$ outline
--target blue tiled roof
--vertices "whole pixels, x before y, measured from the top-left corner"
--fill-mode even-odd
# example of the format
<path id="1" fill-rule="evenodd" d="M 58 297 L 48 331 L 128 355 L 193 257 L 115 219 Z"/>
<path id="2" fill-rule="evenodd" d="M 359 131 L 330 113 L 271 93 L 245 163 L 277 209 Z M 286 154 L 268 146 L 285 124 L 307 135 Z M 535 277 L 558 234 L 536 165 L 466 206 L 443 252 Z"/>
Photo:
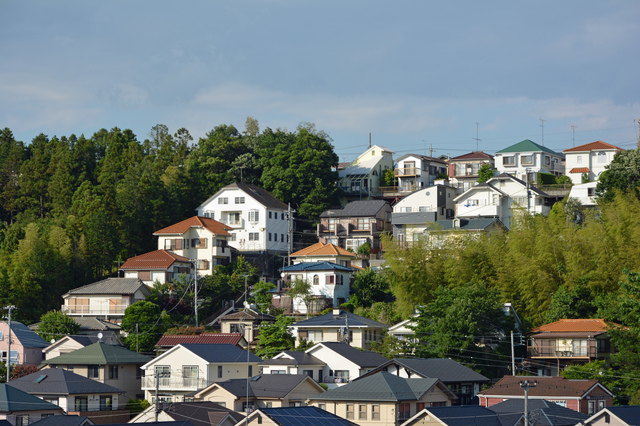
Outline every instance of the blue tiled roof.
<path id="1" fill-rule="evenodd" d="M 309 406 L 303 407 L 264 408 L 259 410 L 277 424 L 284 426 L 348 426 L 356 424 L 316 407 Z"/>
<path id="2" fill-rule="evenodd" d="M 81 394 L 102 394 L 125 393 L 120 389 L 74 373 L 68 370 L 53 368 L 48 368 L 10 381 L 9 385 L 30 394 L 74 395 Z"/>
<path id="3" fill-rule="evenodd" d="M 336 264 L 332 262 L 324 261 L 326 262 L 303 262 L 293 265 L 285 266 L 279 270 L 283 272 L 308 271 L 319 271 L 334 270 L 346 272 L 353 272 L 353 268 L 348 267 Z"/>
<path id="4" fill-rule="evenodd" d="M 16 321 L 11 321 L 11 329 L 13 336 L 19 340 L 23 347 L 28 348 L 45 348 L 50 344 L 33 331 L 23 324 Z"/>
<path id="5" fill-rule="evenodd" d="M 247 362 L 247 351 L 241 349 L 234 345 L 228 344 L 183 344 L 181 346 L 207 361 L 208 362 L 226 363 L 241 362 Z M 249 357 L 249 362 L 259 362 L 263 360 L 250 352 Z"/>
<path id="6" fill-rule="evenodd" d="M 635 405 L 633 406 L 617 406 L 607 407 L 607 411 L 608 410 L 617 417 L 631 425 L 636 423 L 640 417 L 640 406 Z"/>
<path id="7" fill-rule="evenodd" d="M 449 426 L 502 426 L 498 415 L 489 409 L 481 406 L 448 406 L 446 407 L 432 407 L 426 408 L 430 413 Z"/>

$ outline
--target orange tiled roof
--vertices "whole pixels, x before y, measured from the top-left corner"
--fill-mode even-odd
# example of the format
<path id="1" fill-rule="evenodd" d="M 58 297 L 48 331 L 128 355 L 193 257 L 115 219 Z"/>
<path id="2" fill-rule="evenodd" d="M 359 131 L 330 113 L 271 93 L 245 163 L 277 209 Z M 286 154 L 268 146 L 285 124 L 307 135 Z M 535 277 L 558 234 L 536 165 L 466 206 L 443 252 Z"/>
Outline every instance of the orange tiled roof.
<path id="1" fill-rule="evenodd" d="M 355 254 L 338 246 L 331 244 L 325 244 L 321 242 L 317 243 L 296 252 L 291 254 L 291 256 L 320 256 L 335 255 L 355 257 Z"/>
<path id="2" fill-rule="evenodd" d="M 120 267 L 120 269 L 139 270 L 148 270 L 152 269 L 157 270 L 162 270 L 167 269 L 176 261 L 189 262 L 189 259 L 166 250 L 157 250 L 130 258 Z"/>
<path id="3" fill-rule="evenodd" d="M 538 327 L 532 330 L 532 333 L 541 332 L 605 332 L 609 327 L 603 319 L 562 319 L 558 321 Z"/>
<path id="4" fill-rule="evenodd" d="M 576 147 L 563 150 L 563 152 L 580 152 L 596 150 L 614 150 L 623 151 L 623 149 L 607 143 L 600 141 L 593 142 Z"/>
<path id="5" fill-rule="evenodd" d="M 590 171 L 589 168 L 585 167 L 577 167 L 579 168 L 575 168 L 571 169 L 569 173 L 587 173 Z"/>
<path id="6" fill-rule="evenodd" d="M 487 390 L 479 392 L 478 395 L 486 397 L 519 396 L 524 398 L 524 391 L 519 383 L 527 378 L 530 382 L 537 381 L 537 386 L 529 388 L 529 397 L 582 397 L 594 386 L 600 383 L 598 380 L 570 380 L 561 376 L 545 377 L 504 376 L 497 383 Z M 607 388 L 600 384 L 603 388 Z"/>
<path id="7" fill-rule="evenodd" d="M 184 234 L 192 227 L 203 227 L 211 232 L 215 235 L 222 235 L 227 236 L 231 235 L 226 231 L 231 228 L 213 219 L 206 217 L 195 216 L 157 231 L 152 235 L 177 234 Z"/>
<path id="8" fill-rule="evenodd" d="M 156 345 L 157 346 L 173 346 L 184 343 L 203 344 L 228 344 L 237 345 L 242 338 L 243 337 L 241 333 L 203 333 L 199 335 L 163 335 Z"/>

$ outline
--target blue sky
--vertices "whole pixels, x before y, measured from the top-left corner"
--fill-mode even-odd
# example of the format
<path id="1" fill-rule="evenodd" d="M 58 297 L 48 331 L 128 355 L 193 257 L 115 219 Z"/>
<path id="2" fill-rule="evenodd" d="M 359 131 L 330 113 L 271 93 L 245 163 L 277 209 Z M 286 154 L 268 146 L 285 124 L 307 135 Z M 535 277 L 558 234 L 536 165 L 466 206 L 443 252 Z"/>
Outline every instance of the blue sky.
<path id="1" fill-rule="evenodd" d="M 50 135 L 92 134 L 101 128 L 130 128 L 142 142 L 156 123 L 166 124 L 172 133 L 184 126 L 197 140 L 218 124 L 232 124 L 242 131 L 247 116 L 255 117 L 262 127 L 295 129 L 299 122 L 311 122 L 331 135 L 341 161 L 349 161 L 368 147 L 368 141 L 393 149 L 398 157 L 407 153 L 424 153 L 433 147 L 433 155 L 460 155 L 476 149 L 476 130 L 480 148 L 489 154 L 527 138 L 542 144 L 558 151 L 600 139 L 625 149 L 636 147 L 640 114 L 640 1 L 573 0 L 557 1 L 331 1 L 280 0 L 184 1 L 141 0 L 137 1 L 29 1 L 3 0 L 0 9 L 0 127 L 10 127 L 17 139 L 28 143 L 40 132 Z"/>

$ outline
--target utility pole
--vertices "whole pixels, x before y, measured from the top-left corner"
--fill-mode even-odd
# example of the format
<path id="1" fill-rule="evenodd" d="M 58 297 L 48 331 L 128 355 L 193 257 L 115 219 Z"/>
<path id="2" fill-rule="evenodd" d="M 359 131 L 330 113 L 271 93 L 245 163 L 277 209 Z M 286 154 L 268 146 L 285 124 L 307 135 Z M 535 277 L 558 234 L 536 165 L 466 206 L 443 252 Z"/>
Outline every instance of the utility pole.
<path id="1" fill-rule="evenodd" d="M 290 203 L 288 203 L 287 226 L 288 230 L 287 237 L 287 246 L 288 252 L 287 261 L 287 265 L 291 265 L 291 260 L 290 260 L 292 248 L 293 241 L 292 230 L 292 212 Z"/>
<path id="2" fill-rule="evenodd" d="M 539 122 L 540 122 L 539 126 L 540 124 L 542 135 L 542 146 L 544 146 L 544 123 L 546 120 L 540 117 Z"/>
<path id="3" fill-rule="evenodd" d="M 170 372 L 166 371 L 157 371 L 156 369 L 156 379 L 155 400 L 155 422 L 158 422 L 159 408 L 159 400 L 158 396 L 160 384 L 160 378 L 169 377 L 170 377 Z"/>
<path id="4" fill-rule="evenodd" d="M 512 376 L 515 376 L 516 374 L 515 369 L 515 365 L 514 346 L 514 336 L 513 331 L 512 329 L 510 336 L 511 334 L 511 347 L 512 365 Z"/>
<path id="5" fill-rule="evenodd" d="M 483 140 L 481 139 L 479 139 L 479 135 L 478 128 L 479 124 L 480 123 L 476 122 L 476 138 L 471 138 L 474 139 L 476 142 L 476 151 L 479 151 L 479 141 Z"/>
<path id="6" fill-rule="evenodd" d="M 529 380 L 525 380 L 519 382 L 521 388 L 524 388 L 524 426 L 529 426 L 528 411 L 528 392 L 530 387 L 536 387 L 537 385 L 537 380 L 532 382 L 529 382 Z"/>
<path id="7" fill-rule="evenodd" d="M 575 146 L 575 130 L 577 126 L 573 125 L 571 125 L 572 133 L 572 144 L 574 148 Z"/>
<path id="8" fill-rule="evenodd" d="M 6 372 L 6 381 L 8 384 L 10 380 L 11 362 L 11 316 L 12 310 L 16 309 L 15 305 L 11 305 L 5 308 L 8 309 L 8 330 L 7 349 Z"/>

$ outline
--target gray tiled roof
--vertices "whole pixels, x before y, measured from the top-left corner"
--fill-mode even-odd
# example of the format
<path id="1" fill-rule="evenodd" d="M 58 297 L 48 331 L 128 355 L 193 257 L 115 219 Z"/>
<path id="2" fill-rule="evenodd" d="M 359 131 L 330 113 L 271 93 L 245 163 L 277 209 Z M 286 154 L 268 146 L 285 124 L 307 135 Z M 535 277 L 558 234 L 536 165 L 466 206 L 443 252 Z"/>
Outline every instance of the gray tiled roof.
<path id="1" fill-rule="evenodd" d="M 589 416 L 574 410 L 566 408 L 552 402 L 544 400 L 528 399 L 528 410 L 530 414 L 530 418 L 537 419 L 533 424 L 555 426 L 574 425 L 588 418 Z M 490 410 L 498 414 L 503 424 L 513 425 L 521 419 L 524 408 L 524 399 L 509 399 L 489 407 Z"/>
<path id="2" fill-rule="evenodd" d="M 124 391 L 118 388 L 79 375 L 67 370 L 54 368 L 47 368 L 11 381 L 10 380 L 9 385 L 30 394 L 42 395 L 43 394 L 59 395 L 94 394 L 106 394 L 123 393 Z M 38 380 L 41 377 L 45 378 Z"/>
<path id="3" fill-rule="evenodd" d="M 430 407 L 426 409 L 445 424 L 448 426 L 506 426 L 499 421 L 499 416 L 488 408 L 469 405 L 471 406 L 458 406 L 436 407 Z M 508 426 L 514 426 L 512 424 Z"/>
<path id="4" fill-rule="evenodd" d="M 247 351 L 241 349 L 234 345 L 228 344 L 190 344 L 184 343 L 179 345 L 200 357 L 208 362 L 223 363 L 247 362 Z M 249 362 L 260 362 L 262 359 L 251 353 L 249 353 Z"/>
<path id="5" fill-rule="evenodd" d="M 279 200 L 266 190 L 257 186 L 236 182 L 222 188 L 212 196 L 210 197 L 195 210 L 198 210 L 202 205 L 206 204 L 212 200 L 223 191 L 229 189 L 240 189 L 248 195 L 264 206 L 268 208 L 283 210 L 288 210 L 288 205 Z"/>
<path id="6" fill-rule="evenodd" d="M 70 415 L 57 415 L 53 416 L 50 416 L 30 424 L 33 426 L 78 426 L 89 425 L 94 424 L 88 418 L 84 416 Z"/>
<path id="7" fill-rule="evenodd" d="M 367 200 L 363 201 L 355 201 L 349 202 L 343 209 L 331 209 L 326 211 L 321 214 L 321 217 L 371 217 L 376 215 L 385 205 L 389 205 L 388 201 L 380 200 Z"/>
<path id="8" fill-rule="evenodd" d="M 21 390 L 4 383 L 0 383 L 0 413 L 44 410 L 61 411 L 61 408 L 49 402 L 47 402 L 35 396 L 33 396 Z"/>
<path id="9" fill-rule="evenodd" d="M 122 328 L 119 325 L 111 322 L 102 320 L 94 317 L 73 317 L 74 321 L 80 325 L 80 330 L 85 331 L 106 331 L 110 330 L 114 331 L 118 331 Z"/>
<path id="10" fill-rule="evenodd" d="M 235 421 L 234 423 L 243 419 L 245 415 L 221 406 L 222 405 L 209 401 L 200 401 L 196 402 L 173 402 L 163 407 L 162 410 L 175 420 L 180 421 L 188 420 L 197 425 L 212 425 L 219 424 L 211 422 L 214 418 L 220 421 L 228 415 L 231 415 Z"/>
<path id="11" fill-rule="evenodd" d="M 261 398 L 282 398 L 289 394 L 292 390 L 305 380 L 313 380 L 308 375 L 302 374 L 265 374 L 256 376 L 249 380 L 249 396 Z M 216 384 L 236 396 L 246 396 L 246 391 L 247 379 L 232 379 L 222 382 Z"/>
<path id="12" fill-rule="evenodd" d="M 407 368 L 425 378 L 436 378 L 445 383 L 476 382 L 489 382 L 490 379 L 459 363 L 451 359 L 446 358 L 438 359 L 426 359 L 417 358 L 413 359 L 394 359 L 387 364 L 395 363 Z"/>
<path id="13" fill-rule="evenodd" d="M 497 218 L 489 218 L 477 217 L 477 218 L 446 220 L 441 220 L 433 224 L 433 230 L 437 231 L 439 230 L 446 231 L 454 229 L 467 230 L 485 230 L 495 223 L 499 226 L 504 227 L 501 221 Z M 455 220 L 459 220 L 459 228 L 453 225 Z"/>
<path id="14" fill-rule="evenodd" d="M 338 318 L 335 318 L 332 312 L 322 315 L 294 323 L 293 326 L 300 327 L 344 327 L 347 318 L 349 327 L 358 327 L 356 328 L 370 327 L 381 328 L 385 329 L 389 327 L 382 323 L 345 311 L 341 310 Z"/>
<path id="15" fill-rule="evenodd" d="M 346 272 L 352 272 L 355 270 L 353 268 L 336 264 L 336 263 L 326 261 L 322 262 L 303 262 L 292 265 L 286 266 L 279 270 L 283 272 L 308 271 L 325 271 L 332 270 Z"/>
<path id="16" fill-rule="evenodd" d="M 349 421 L 329 412 L 313 406 L 305 406 L 301 407 L 264 408 L 259 411 L 264 414 L 272 420 L 276 425 L 287 426 L 354 426 L 358 424 Z"/>
<path id="17" fill-rule="evenodd" d="M 361 367 L 376 367 L 388 361 L 388 359 L 378 353 L 371 351 L 362 351 L 353 347 L 346 343 L 342 342 L 322 342 L 321 344 Z"/>
<path id="18" fill-rule="evenodd" d="M 137 278 L 109 278 L 71 290 L 63 296 L 82 294 L 109 294 L 128 295 L 133 294 L 139 290 L 148 295 L 150 292 L 149 287 Z"/>
<path id="19" fill-rule="evenodd" d="M 259 365 L 290 365 L 294 366 L 301 365 L 326 365 L 325 363 L 312 355 L 305 352 L 295 351 L 282 351 L 286 354 L 292 358 L 284 357 L 276 359 L 265 360 L 259 363 Z"/>
<path id="20" fill-rule="evenodd" d="M 351 401 L 414 401 L 420 398 L 426 392 L 438 383 L 438 379 L 407 379 L 385 372 L 378 373 L 330 390 L 317 396 L 310 398 L 314 400 Z"/>
<path id="21" fill-rule="evenodd" d="M 617 406 L 607 407 L 607 410 L 613 414 L 629 424 L 636 424 L 640 418 L 640 405 L 634 405 L 632 406 Z"/>
<path id="22" fill-rule="evenodd" d="M 28 348 L 45 348 L 50 344 L 28 327 L 20 322 L 16 321 L 11 321 L 11 329 L 13 338 L 15 338 L 20 342 L 23 347 Z M 5 323 L 7 321 L 2 321 Z"/>

